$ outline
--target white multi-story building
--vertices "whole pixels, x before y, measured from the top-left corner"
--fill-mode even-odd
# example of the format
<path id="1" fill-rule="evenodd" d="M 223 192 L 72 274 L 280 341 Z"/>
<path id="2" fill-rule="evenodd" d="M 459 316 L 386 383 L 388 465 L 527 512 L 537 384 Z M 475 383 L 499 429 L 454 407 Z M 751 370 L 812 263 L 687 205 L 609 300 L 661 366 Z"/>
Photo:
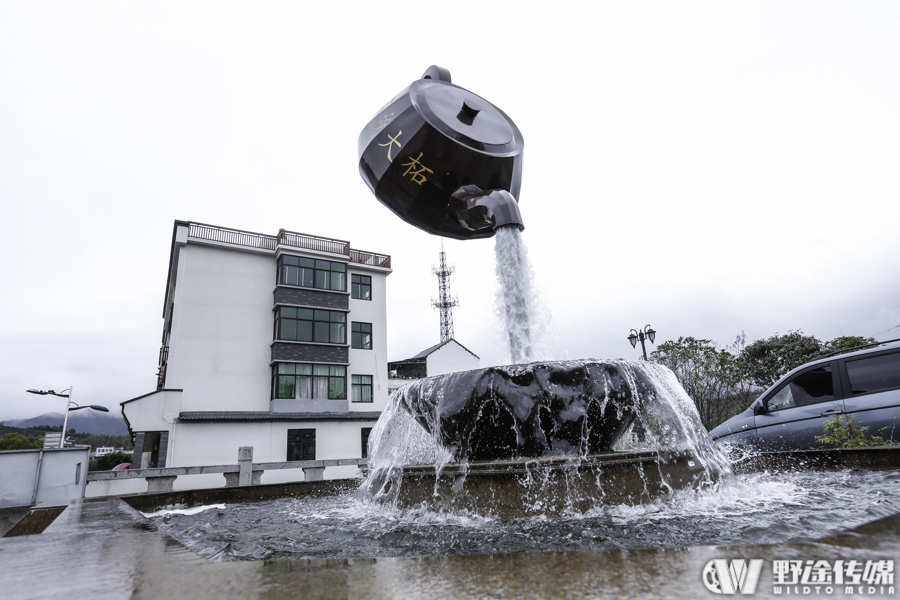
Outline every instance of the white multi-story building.
<path id="1" fill-rule="evenodd" d="M 281 230 L 277 235 L 264 235 L 191 222 L 175 221 L 163 314 L 164 322 L 157 391 L 122 403 L 122 410 L 135 441 L 135 468 L 235 464 L 239 446 L 253 446 L 255 462 L 365 458 L 368 434 L 387 402 L 386 277 L 391 273 L 390 256 L 351 249 L 349 242 Z M 354 476 L 357 467 L 328 467 L 326 478 Z M 265 483 L 297 476 L 279 471 L 265 472 Z"/>

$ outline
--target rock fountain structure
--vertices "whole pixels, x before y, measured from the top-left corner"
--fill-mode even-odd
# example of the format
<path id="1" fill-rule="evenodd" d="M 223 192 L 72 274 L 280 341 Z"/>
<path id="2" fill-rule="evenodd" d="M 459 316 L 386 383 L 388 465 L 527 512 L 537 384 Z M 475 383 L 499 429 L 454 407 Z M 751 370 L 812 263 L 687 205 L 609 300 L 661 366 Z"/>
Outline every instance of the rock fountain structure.
<path id="1" fill-rule="evenodd" d="M 709 482 L 730 471 L 727 460 L 717 451 L 699 421 L 696 410 L 671 372 L 657 364 L 595 360 L 532 362 L 530 295 L 527 258 L 520 234 L 524 227 L 517 200 L 521 186 L 523 137 L 511 119 L 485 99 L 451 83 L 449 71 L 432 65 L 421 78 L 402 91 L 369 122 L 359 137 L 360 173 L 376 197 L 402 219 L 430 233 L 461 239 L 497 236 L 497 269 L 502 291 L 501 303 L 513 365 L 426 378 L 396 391 L 370 437 L 370 473 L 363 488 L 370 497 L 407 506 L 422 503 L 445 505 L 505 516 L 588 509 L 598 502 L 637 503 L 677 488 Z M 613 452 L 614 445 L 639 421 L 654 449 L 641 452 Z"/>

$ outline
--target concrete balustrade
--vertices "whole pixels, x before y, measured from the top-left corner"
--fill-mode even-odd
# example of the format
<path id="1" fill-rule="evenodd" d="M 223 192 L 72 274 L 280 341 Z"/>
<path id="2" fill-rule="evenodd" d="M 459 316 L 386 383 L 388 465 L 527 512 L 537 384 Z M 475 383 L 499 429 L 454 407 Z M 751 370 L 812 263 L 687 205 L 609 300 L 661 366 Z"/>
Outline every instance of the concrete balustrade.
<path id="1" fill-rule="evenodd" d="M 358 466 L 365 472 L 368 459 L 342 459 L 253 463 L 253 446 L 239 448 L 237 464 L 204 466 L 139 469 L 128 469 L 120 471 L 108 471 L 90 472 L 87 477 L 88 481 L 102 481 L 136 479 L 143 478 L 148 482 L 147 492 L 156 492 L 173 491 L 176 478 L 182 476 L 222 473 L 225 478 L 225 487 L 260 485 L 262 474 L 269 470 L 294 469 L 303 469 L 305 481 L 323 481 L 326 468 L 344 466 Z"/>

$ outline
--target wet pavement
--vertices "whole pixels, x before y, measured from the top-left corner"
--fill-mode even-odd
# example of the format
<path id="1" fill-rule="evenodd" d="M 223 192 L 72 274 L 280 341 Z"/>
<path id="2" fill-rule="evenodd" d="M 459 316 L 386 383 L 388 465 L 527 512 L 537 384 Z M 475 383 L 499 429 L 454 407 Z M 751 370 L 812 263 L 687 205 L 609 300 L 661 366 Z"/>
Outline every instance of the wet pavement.
<path id="1" fill-rule="evenodd" d="M 896 561 L 900 552 L 900 515 L 894 515 L 814 543 L 795 544 L 646 549 L 400 558 L 228 562 L 212 563 L 201 558 L 118 498 L 95 498 L 72 503 L 40 534 L 0 538 L 0 559 L 3 599 L 47 598 L 165 598 L 169 600 L 215 598 L 357 598 L 376 599 L 399 598 L 684 598 L 723 597 L 708 590 L 703 583 L 704 568 L 712 559 L 764 559 L 755 597 L 794 596 L 845 597 L 845 586 L 835 586 L 831 595 L 823 585 L 804 594 L 803 585 L 776 593 L 773 560 L 834 561 Z M 893 597 L 889 585 L 854 587 L 854 597 Z"/>

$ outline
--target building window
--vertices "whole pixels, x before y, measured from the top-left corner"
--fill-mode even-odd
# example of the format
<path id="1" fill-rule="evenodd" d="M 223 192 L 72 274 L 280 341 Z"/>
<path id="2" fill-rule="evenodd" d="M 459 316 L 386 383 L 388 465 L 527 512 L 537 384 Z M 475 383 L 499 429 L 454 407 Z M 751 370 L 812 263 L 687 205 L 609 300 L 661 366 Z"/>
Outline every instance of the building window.
<path id="1" fill-rule="evenodd" d="M 346 316 L 343 312 L 281 306 L 275 310 L 275 339 L 284 340 L 346 344 L 345 327 Z"/>
<path id="2" fill-rule="evenodd" d="M 351 402 L 370 403 L 373 401 L 372 375 L 352 375 L 352 393 Z"/>
<path id="3" fill-rule="evenodd" d="M 315 429 L 289 429 L 287 432 L 287 461 L 299 461 L 316 460 L 316 442 Z"/>
<path id="4" fill-rule="evenodd" d="M 368 458 L 368 442 L 369 438 L 372 428 L 361 428 L 361 458 Z"/>
<path id="5" fill-rule="evenodd" d="M 338 291 L 346 291 L 346 264 L 339 262 L 306 258 L 288 255 L 281 255 L 278 260 L 278 283 L 282 284 L 314 288 Z"/>
<path id="6" fill-rule="evenodd" d="M 273 378 L 272 395 L 273 399 L 346 399 L 345 385 L 346 367 L 333 365 L 298 364 L 290 363 L 278 363 L 273 366 Z"/>
<path id="7" fill-rule="evenodd" d="M 352 322 L 351 337 L 351 347 L 358 349 L 372 349 L 372 326 L 370 323 Z"/>
<path id="8" fill-rule="evenodd" d="M 355 299 L 367 300 L 371 300 L 371 276 L 357 275 L 353 275 L 351 275 L 351 297 Z"/>

